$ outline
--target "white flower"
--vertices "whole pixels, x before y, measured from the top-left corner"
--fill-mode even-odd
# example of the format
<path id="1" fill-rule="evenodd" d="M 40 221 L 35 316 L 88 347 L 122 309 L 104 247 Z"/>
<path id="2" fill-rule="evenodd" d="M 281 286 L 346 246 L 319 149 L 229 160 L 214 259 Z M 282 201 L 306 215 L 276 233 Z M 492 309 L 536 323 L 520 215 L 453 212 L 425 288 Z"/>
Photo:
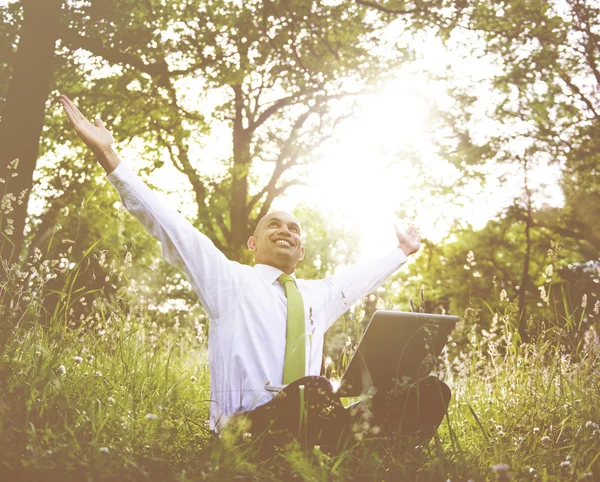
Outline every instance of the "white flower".
<path id="1" fill-rule="evenodd" d="M 506 301 L 508 297 L 507 293 L 505 289 L 503 289 L 500 294 L 500 301 L 504 302 L 505 301 Z"/>
<path id="2" fill-rule="evenodd" d="M 80 356 L 74 356 L 73 359 L 74 362 L 78 364 L 80 364 L 83 360 L 84 359 Z"/>
<path id="3" fill-rule="evenodd" d="M 108 397 L 107 402 L 112 405 L 113 404 L 117 401 L 112 397 Z"/>
<path id="4" fill-rule="evenodd" d="M 587 306 L 587 294 L 585 294 L 582 296 L 581 307 L 585 309 Z"/>
<path id="5" fill-rule="evenodd" d="M 570 466 L 571 464 L 572 463 L 568 460 L 564 460 L 566 461 L 562 461 L 560 465 L 561 468 L 566 468 Z"/>
<path id="6" fill-rule="evenodd" d="M 494 471 L 499 473 L 500 474 L 507 474 L 510 468 L 507 464 L 497 464 L 493 466 L 490 468 Z"/>
<path id="7" fill-rule="evenodd" d="M 546 270 L 546 278 L 551 278 L 553 274 L 553 266 L 552 264 L 548 266 Z"/>
<path id="8" fill-rule="evenodd" d="M 145 416 L 147 420 L 152 420 L 150 421 L 157 420 L 158 418 L 155 414 L 151 413 L 147 413 Z"/>
<path id="9" fill-rule="evenodd" d="M 108 447 L 102 447 L 98 450 L 102 453 L 108 453 L 109 451 Z"/>
<path id="10" fill-rule="evenodd" d="M 192 383 L 196 382 L 197 380 L 197 378 L 196 377 L 192 375 L 190 379 Z"/>
<path id="11" fill-rule="evenodd" d="M 61 375 L 65 375 L 66 373 L 66 369 L 64 365 L 60 365 L 57 370 L 60 376 Z"/>
<path id="12" fill-rule="evenodd" d="M 538 433 L 540 430 L 540 428 L 538 427 L 534 427 L 533 429 L 533 433 Z"/>

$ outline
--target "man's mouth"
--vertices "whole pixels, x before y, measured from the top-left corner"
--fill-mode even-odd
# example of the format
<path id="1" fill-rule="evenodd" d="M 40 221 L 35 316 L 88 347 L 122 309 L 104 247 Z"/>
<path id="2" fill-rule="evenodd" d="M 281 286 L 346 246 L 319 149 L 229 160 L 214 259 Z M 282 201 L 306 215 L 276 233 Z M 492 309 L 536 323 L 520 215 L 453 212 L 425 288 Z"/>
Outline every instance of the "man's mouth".
<path id="1" fill-rule="evenodd" d="M 284 239 L 278 239 L 274 241 L 275 243 L 276 244 L 284 246 L 292 247 L 292 244 L 288 241 Z"/>

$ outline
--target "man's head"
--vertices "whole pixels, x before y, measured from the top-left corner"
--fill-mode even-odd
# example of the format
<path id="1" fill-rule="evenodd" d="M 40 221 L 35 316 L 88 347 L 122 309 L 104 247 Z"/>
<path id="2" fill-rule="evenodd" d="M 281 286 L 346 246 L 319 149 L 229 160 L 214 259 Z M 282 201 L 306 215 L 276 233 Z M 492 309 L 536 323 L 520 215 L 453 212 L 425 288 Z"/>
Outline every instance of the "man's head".
<path id="1" fill-rule="evenodd" d="M 266 264 L 277 268 L 288 274 L 293 272 L 297 263 L 304 258 L 304 248 L 302 244 L 300 224 L 293 214 L 282 211 L 275 211 L 268 214 L 259 220 L 254 233 L 248 240 L 247 244 L 250 250 L 254 252 L 255 264 Z"/>

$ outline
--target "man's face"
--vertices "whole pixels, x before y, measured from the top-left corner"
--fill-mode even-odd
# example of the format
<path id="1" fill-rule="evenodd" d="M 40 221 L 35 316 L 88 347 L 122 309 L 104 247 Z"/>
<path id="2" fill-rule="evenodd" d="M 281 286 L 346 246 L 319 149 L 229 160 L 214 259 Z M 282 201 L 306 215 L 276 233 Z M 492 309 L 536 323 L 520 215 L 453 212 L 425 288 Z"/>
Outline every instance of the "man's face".
<path id="1" fill-rule="evenodd" d="M 301 230 L 298 220 L 291 214 L 283 211 L 275 211 L 267 215 L 260 220 L 254 234 L 248 241 L 248 246 L 254 253 L 255 263 L 271 265 L 289 274 L 293 273 L 296 263 L 304 258 L 304 249 L 302 245 Z"/>

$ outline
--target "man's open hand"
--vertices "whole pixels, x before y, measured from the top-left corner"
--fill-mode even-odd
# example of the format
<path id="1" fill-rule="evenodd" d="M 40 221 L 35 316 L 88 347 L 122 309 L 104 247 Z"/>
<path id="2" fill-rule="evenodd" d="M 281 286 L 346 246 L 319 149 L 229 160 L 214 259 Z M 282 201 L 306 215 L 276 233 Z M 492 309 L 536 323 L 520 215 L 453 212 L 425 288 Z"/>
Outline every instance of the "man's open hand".
<path id="1" fill-rule="evenodd" d="M 74 127 L 77 134 L 90 149 L 97 155 L 101 155 L 109 150 L 113 144 L 114 140 L 111 134 L 105 127 L 100 118 L 96 118 L 94 125 L 82 114 L 74 103 L 64 95 L 61 95 L 59 100 L 62 105 L 69 120 Z"/>
<path id="2" fill-rule="evenodd" d="M 415 253 L 419 250 L 421 238 L 417 230 L 414 226 L 410 226 L 406 231 L 407 232 L 402 232 L 398 226 L 399 225 L 394 224 L 394 225 L 399 243 L 399 248 L 408 256 Z"/>

